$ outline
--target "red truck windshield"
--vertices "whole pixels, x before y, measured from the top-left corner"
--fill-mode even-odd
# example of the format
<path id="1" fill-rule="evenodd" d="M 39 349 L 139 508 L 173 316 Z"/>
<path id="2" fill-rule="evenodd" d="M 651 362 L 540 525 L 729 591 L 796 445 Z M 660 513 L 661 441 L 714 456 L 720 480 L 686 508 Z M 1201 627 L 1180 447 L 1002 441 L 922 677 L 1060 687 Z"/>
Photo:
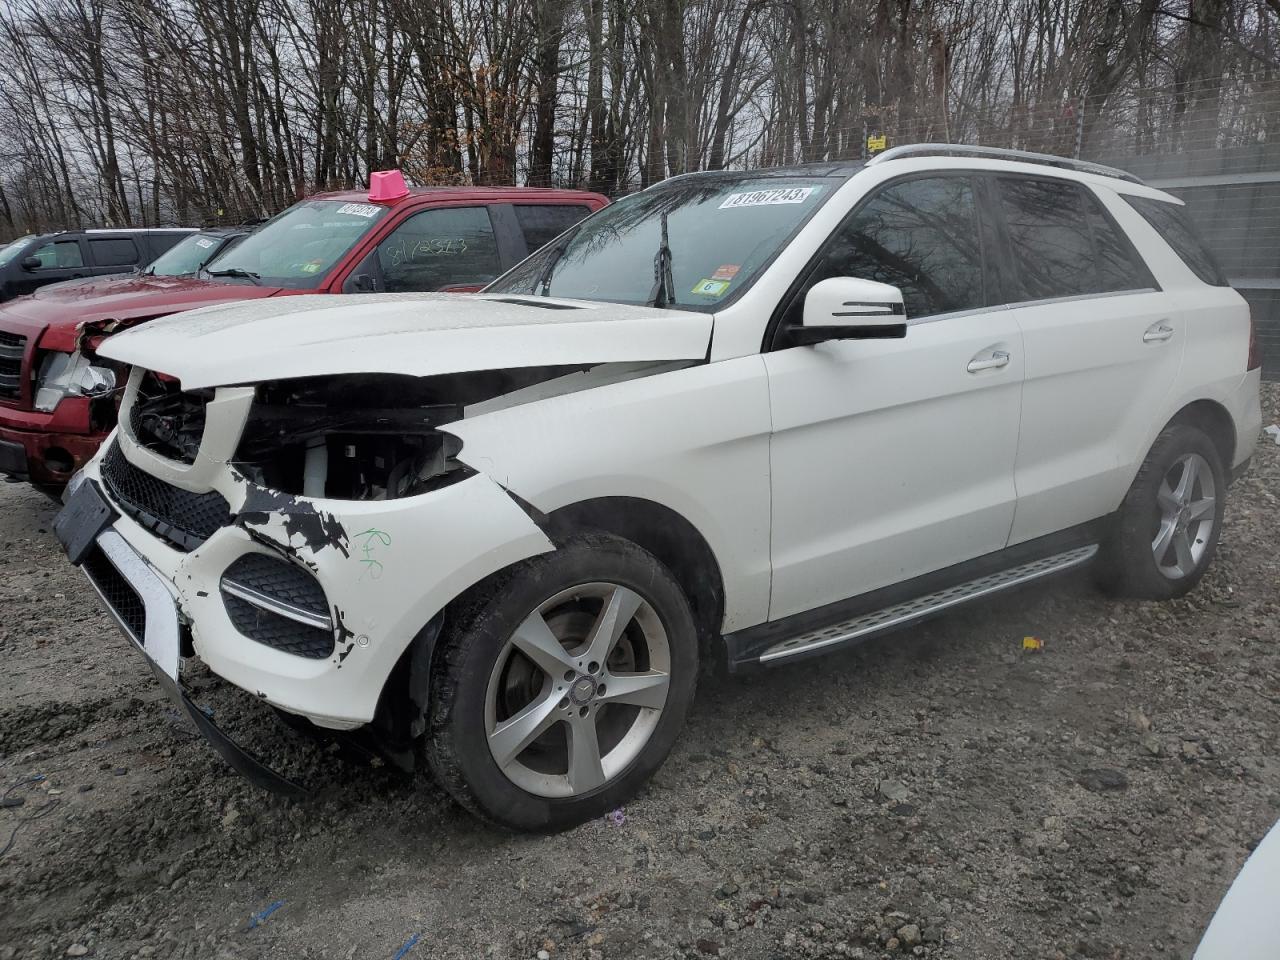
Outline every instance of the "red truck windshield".
<path id="1" fill-rule="evenodd" d="M 388 208 L 377 204 L 331 200 L 307 200 L 292 206 L 208 264 L 206 270 L 209 275 L 218 278 L 244 279 L 266 285 L 308 290 L 319 286 L 334 266 L 386 213 Z"/>

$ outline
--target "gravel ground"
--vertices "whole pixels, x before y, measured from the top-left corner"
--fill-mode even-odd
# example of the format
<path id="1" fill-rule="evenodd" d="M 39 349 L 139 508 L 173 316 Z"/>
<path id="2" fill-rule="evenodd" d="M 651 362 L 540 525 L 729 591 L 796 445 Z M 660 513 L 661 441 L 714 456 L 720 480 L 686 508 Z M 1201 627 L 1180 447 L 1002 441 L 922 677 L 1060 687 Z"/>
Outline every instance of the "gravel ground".
<path id="1" fill-rule="evenodd" d="M 431 786 L 331 755 L 288 732 L 259 704 L 207 676 L 199 683 L 199 699 L 251 747 L 319 786 L 315 799 L 295 804 L 258 792 L 239 779 L 190 731 L 61 556 L 50 532 L 53 504 L 19 486 L 0 487 L 0 658 L 0 789 L 40 774 L 46 779 L 11 791 L 25 805 L 0 809 L 0 846 L 19 828 L 0 864 L 0 960 L 52 956 L 234 958 L 393 958 L 416 935 L 404 958 L 844 957 L 921 956 L 937 958 L 1186 957 L 1247 854 L 1280 814 L 1280 448 L 1263 439 L 1250 474 L 1232 489 L 1221 550 L 1206 580 L 1188 599 L 1164 605 L 1106 600 L 1081 576 L 995 600 L 837 656 L 747 678 L 706 680 L 676 753 L 619 823 L 596 821 L 557 837 L 510 837 L 482 829 Z M 1280 388 L 1264 393 L 1264 423 L 1280 422 Z M 1024 635 L 1042 638 L 1042 652 L 1023 652 Z"/>

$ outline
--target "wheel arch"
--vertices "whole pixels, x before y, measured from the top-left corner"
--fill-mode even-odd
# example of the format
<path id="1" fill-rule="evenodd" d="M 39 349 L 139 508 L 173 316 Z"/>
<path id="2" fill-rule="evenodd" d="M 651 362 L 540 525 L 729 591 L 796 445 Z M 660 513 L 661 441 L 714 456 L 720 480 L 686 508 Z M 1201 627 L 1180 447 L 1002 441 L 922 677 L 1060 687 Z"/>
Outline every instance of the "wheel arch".
<path id="1" fill-rule="evenodd" d="M 572 535 L 588 530 L 605 532 L 627 539 L 651 554 L 670 570 L 688 599 L 698 630 L 699 649 L 704 663 L 716 663 L 724 660 L 723 645 L 716 642 L 721 637 L 725 606 L 725 594 L 720 564 L 705 537 L 689 520 L 676 511 L 654 501 L 632 497 L 604 497 L 568 504 L 545 515 L 514 494 L 514 498 L 556 546 Z M 441 665 L 435 651 L 436 642 L 451 620 L 510 567 L 497 570 L 456 595 L 412 638 L 383 684 L 371 730 L 385 757 L 403 767 L 411 752 L 409 745 L 425 731 L 432 706 L 425 697 L 414 699 L 429 689 L 431 676 Z"/>
<path id="2" fill-rule="evenodd" d="M 549 537 L 555 542 L 584 529 L 600 530 L 633 542 L 653 555 L 670 571 L 685 593 L 697 622 L 701 652 L 712 661 L 721 654 L 714 643 L 720 637 L 725 611 L 724 581 L 720 565 L 707 540 L 692 522 L 670 507 L 643 498 L 612 496 L 591 499 L 563 506 L 546 515 L 542 523 Z"/>
<path id="3" fill-rule="evenodd" d="M 1234 421 L 1229 411 L 1218 402 L 1207 399 L 1200 399 L 1184 405 L 1170 420 L 1165 427 L 1180 423 L 1196 427 L 1207 435 L 1217 450 L 1222 460 L 1224 471 L 1230 476 L 1238 439 Z"/>

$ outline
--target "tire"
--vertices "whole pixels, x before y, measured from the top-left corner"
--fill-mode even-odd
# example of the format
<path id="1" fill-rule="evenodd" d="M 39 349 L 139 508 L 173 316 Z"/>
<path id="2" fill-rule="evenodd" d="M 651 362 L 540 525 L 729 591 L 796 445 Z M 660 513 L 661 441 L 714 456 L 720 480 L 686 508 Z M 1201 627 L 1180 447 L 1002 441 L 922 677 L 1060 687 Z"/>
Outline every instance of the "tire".
<path id="1" fill-rule="evenodd" d="M 426 758 L 437 781 L 465 808 L 492 825 L 515 831 L 555 832 L 603 815 L 629 801 L 669 755 L 694 695 L 698 665 L 697 631 L 687 598 L 668 570 L 646 551 L 627 540 L 601 533 L 574 536 L 553 552 L 525 560 L 476 587 L 456 606 L 436 649 L 431 679 Z"/>
<path id="2" fill-rule="evenodd" d="M 1137 474 L 1121 506 L 1116 526 L 1103 551 L 1099 581 L 1104 590 L 1119 596 L 1161 600 L 1183 596 L 1199 582 L 1215 554 L 1224 514 L 1226 489 L 1225 470 L 1217 448 L 1205 433 L 1191 425 L 1174 423 L 1160 433 Z M 1193 474 L 1183 490 L 1189 466 Z"/>

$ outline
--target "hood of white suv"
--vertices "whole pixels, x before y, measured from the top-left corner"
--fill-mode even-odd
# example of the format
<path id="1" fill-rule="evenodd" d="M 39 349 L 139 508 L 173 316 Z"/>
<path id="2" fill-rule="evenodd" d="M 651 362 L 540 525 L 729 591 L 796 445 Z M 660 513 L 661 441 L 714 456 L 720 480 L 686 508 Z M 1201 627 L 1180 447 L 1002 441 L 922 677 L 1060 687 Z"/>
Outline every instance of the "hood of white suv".
<path id="1" fill-rule="evenodd" d="M 423 376 L 491 369 L 632 361 L 695 360 L 707 355 L 713 318 L 708 314 L 595 302 L 501 295 L 435 294 L 384 294 L 380 295 L 307 295 L 204 308 L 165 318 L 109 338 L 97 352 L 108 358 L 177 377 L 185 389 L 344 373 L 384 373 Z"/>

